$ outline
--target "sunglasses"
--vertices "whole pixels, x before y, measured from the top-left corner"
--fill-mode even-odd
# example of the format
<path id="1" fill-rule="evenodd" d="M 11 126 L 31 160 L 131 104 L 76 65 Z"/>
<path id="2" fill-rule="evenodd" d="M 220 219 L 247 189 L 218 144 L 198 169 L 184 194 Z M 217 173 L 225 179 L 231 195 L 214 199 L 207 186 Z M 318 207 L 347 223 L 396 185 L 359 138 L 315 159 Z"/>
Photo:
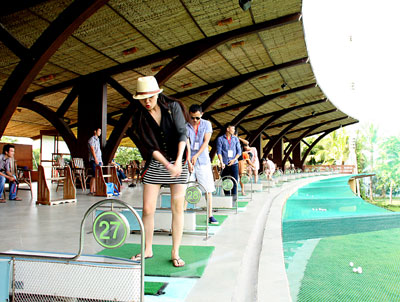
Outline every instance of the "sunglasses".
<path id="1" fill-rule="evenodd" d="M 195 117 L 191 116 L 191 119 L 195 120 L 199 120 L 202 118 L 200 117 Z"/>

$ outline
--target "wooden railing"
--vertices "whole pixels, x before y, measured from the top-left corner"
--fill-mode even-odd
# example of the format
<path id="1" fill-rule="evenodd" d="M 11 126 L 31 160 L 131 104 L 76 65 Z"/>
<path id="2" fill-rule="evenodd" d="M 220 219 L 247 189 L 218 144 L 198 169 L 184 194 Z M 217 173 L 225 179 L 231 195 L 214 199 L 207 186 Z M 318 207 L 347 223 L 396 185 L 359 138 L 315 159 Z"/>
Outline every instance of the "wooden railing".
<path id="1" fill-rule="evenodd" d="M 342 174 L 351 174 L 355 173 L 355 166 L 353 165 L 304 165 L 303 168 L 303 170 L 309 169 L 307 170 L 319 169 L 321 172 L 333 170 Z"/>

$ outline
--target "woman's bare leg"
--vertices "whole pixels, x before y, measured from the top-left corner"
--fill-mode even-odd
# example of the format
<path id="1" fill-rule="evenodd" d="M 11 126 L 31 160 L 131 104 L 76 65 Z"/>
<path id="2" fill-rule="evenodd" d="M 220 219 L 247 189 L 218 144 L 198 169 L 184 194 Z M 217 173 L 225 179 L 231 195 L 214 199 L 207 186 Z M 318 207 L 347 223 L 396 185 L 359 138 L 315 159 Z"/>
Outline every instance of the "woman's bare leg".
<path id="1" fill-rule="evenodd" d="M 156 207 L 156 204 L 160 189 L 160 185 L 156 184 L 144 184 L 143 189 L 143 209 L 142 218 L 145 230 L 145 257 L 149 257 L 153 256 L 152 245 L 154 229 L 154 215 Z"/>
<path id="2" fill-rule="evenodd" d="M 181 242 L 183 230 L 184 218 L 184 198 L 186 186 L 185 184 L 171 184 L 171 198 L 172 220 L 172 244 L 171 259 L 180 259 L 179 253 L 179 249 Z M 182 266 L 185 264 L 183 260 L 178 260 L 180 261 L 175 260 L 173 264 L 176 266 Z"/>

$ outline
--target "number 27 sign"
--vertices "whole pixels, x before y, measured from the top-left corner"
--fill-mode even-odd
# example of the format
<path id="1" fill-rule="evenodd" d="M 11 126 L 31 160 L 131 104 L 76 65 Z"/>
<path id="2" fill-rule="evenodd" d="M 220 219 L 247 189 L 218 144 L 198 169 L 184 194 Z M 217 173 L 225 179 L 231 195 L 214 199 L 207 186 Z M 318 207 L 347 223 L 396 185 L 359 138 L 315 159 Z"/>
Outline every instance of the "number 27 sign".
<path id="1" fill-rule="evenodd" d="M 126 218 L 122 215 L 118 213 L 111 211 L 106 211 L 97 216 L 93 224 L 93 232 L 95 240 L 102 246 L 109 249 L 118 247 L 122 245 L 125 241 L 127 237 L 130 232 L 130 228 L 129 223 Z"/>

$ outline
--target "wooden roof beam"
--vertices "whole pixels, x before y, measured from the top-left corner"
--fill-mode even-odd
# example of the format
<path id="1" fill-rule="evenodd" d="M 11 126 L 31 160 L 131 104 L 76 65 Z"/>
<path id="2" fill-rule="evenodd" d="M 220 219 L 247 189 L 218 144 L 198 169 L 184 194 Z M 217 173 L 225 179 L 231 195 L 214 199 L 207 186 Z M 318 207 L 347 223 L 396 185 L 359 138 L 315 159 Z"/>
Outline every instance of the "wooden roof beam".
<path id="1" fill-rule="evenodd" d="M 307 103 L 289 108 L 277 111 L 273 113 L 272 112 L 272 117 L 270 118 L 261 125 L 259 127 L 256 131 L 254 131 L 252 135 L 248 138 L 249 142 L 253 143 L 256 138 L 271 124 L 276 120 L 285 115 L 297 109 L 302 108 L 306 108 L 304 107 L 315 105 L 327 101 L 327 99 L 323 99 L 321 100 L 316 101 L 308 103 Z M 270 116 L 270 114 L 266 114 L 262 116 Z"/>
<path id="2" fill-rule="evenodd" d="M 92 76 L 99 77 L 107 77 L 158 62 L 163 60 L 175 57 L 185 53 L 190 53 L 193 49 L 204 48 L 202 45 L 209 45 L 213 44 L 218 46 L 218 40 L 229 40 L 256 32 L 291 23 L 296 22 L 300 19 L 301 15 L 300 13 L 294 13 L 280 18 L 241 28 L 237 30 L 224 33 L 208 38 L 203 39 L 192 42 L 163 51 L 143 57 L 114 66 L 83 76 L 47 87 L 30 93 L 30 97 L 34 97 L 55 92 L 76 85 L 76 83 L 80 81 L 82 77 Z M 162 75 L 157 75 L 166 68 L 170 69 L 169 64 L 155 76 L 162 77 Z M 276 25 L 271 27 L 274 22 Z M 163 85 L 159 81 L 160 86 Z"/>
<path id="3" fill-rule="evenodd" d="M 63 117 L 70 107 L 75 100 L 79 93 L 79 88 L 76 86 L 74 86 L 63 102 L 58 109 L 56 113 L 59 117 Z"/>
<path id="4" fill-rule="evenodd" d="M 17 12 L 27 9 L 33 6 L 47 1 L 48 0 L 26 0 L 22 1 L 7 1 L 6 4 L 2 4 L 2 6 L 0 10 L 0 16 L 6 16 L 11 14 Z"/>
<path id="5" fill-rule="evenodd" d="M 327 102 L 327 98 L 326 98 L 310 102 L 284 109 L 267 113 L 262 115 L 257 116 L 242 120 L 241 124 L 247 123 L 250 122 L 271 116 L 277 116 L 275 115 L 281 116 L 287 113 L 287 112 L 291 112 L 291 111 L 307 107 Z"/>
<path id="6" fill-rule="evenodd" d="M 0 41 L 18 57 L 22 60 L 23 59 L 32 59 L 31 53 L 30 53 L 29 49 L 24 46 L 6 29 L 3 24 L 0 23 Z"/>
<path id="7" fill-rule="evenodd" d="M 309 118 L 313 118 L 338 111 L 336 108 L 334 109 L 332 109 L 325 111 L 313 114 L 308 116 L 302 117 L 295 119 L 283 122 L 273 125 L 266 127 L 265 130 L 269 129 L 278 128 L 294 122 L 300 121 L 304 119 L 304 118 L 308 119 Z M 303 130 L 309 128 L 307 127 L 295 131 L 289 132 L 287 133 L 289 134 L 293 132 L 295 132 Z M 346 117 L 343 118 L 347 118 L 347 115 Z M 342 119 L 341 117 L 340 119 Z"/>
<path id="8" fill-rule="evenodd" d="M 315 83 L 306 85 L 294 88 L 287 91 L 284 91 L 263 97 L 253 100 L 237 104 L 223 108 L 223 111 L 228 111 L 233 108 L 239 108 L 248 105 L 250 105 L 246 108 L 229 123 L 235 126 L 237 126 L 240 122 L 246 115 L 254 110 L 279 96 L 295 93 L 304 90 L 316 87 Z M 215 150 L 216 146 L 214 142 L 212 145 L 211 155 L 215 154 Z M 207 118 L 214 113 L 210 112 L 204 114 Z M 222 135 L 224 129 L 222 129 L 217 136 Z M 219 113 L 221 109 L 218 109 Z M 212 111 L 216 112 L 217 110 Z"/>
<path id="9" fill-rule="evenodd" d="M 170 95 L 175 98 L 180 98 L 188 96 L 206 91 L 212 89 L 225 86 L 231 86 L 237 83 L 243 83 L 255 77 L 263 75 L 286 68 L 292 67 L 298 65 L 308 63 L 309 61 L 308 57 L 280 64 L 265 68 L 248 73 L 244 74 L 234 77 L 218 81 L 201 86 L 191 89 L 176 93 L 177 94 Z M 202 106 L 203 111 L 205 112 L 204 105 L 211 106 L 203 103 Z"/>
<path id="10" fill-rule="evenodd" d="M 309 148 L 306 150 L 304 154 L 302 159 L 300 164 L 302 168 L 303 167 L 305 160 L 311 151 L 321 139 L 330 133 L 340 128 L 342 126 L 338 126 L 324 131 L 317 139 L 315 139 L 311 145 L 308 145 Z"/>
<path id="11" fill-rule="evenodd" d="M 222 44 L 226 43 L 227 41 L 258 32 L 293 23 L 299 21 L 301 17 L 301 13 L 297 13 L 285 16 L 263 22 L 240 28 L 194 42 L 189 47 L 170 63 L 157 73 L 156 77 L 160 85 L 164 84 L 175 74 L 180 70 L 197 58 Z"/>
<path id="12" fill-rule="evenodd" d="M 68 7 L 55 19 L 35 42 L 30 49 L 33 59 L 23 59 L 15 68 L 12 73 L 8 78 L 0 93 L 0 98 L 2 101 L 0 104 L 0 136 L 2 136 L 10 119 L 29 86 L 51 57 L 64 42 L 80 25 L 100 8 L 110 0 L 76 0 Z"/>
<path id="13" fill-rule="evenodd" d="M 33 101 L 29 101 L 25 99 L 18 105 L 21 107 L 34 111 L 40 115 L 48 121 L 55 127 L 62 137 L 68 146 L 72 156 L 75 156 L 77 140 L 74 134 L 68 124 L 64 121 L 62 117 L 58 116 L 57 113 L 50 109 L 46 106 L 40 103 Z"/>
<path id="14" fill-rule="evenodd" d="M 319 126 L 319 127 L 330 123 L 335 122 L 349 118 L 348 117 L 347 115 L 336 119 L 324 122 L 318 124 Z M 305 130 L 309 127 L 305 127 L 301 128 L 288 132 L 288 134 L 290 134 L 301 131 Z"/>
<path id="15" fill-rule="evenodd" d="M 327 123 L 319 123 L 321 124 L 317 124 L 310 127 L 301 134 L 298 138 L 294 139 L 288 151 L 286 152 L 284 157 L 282 161 L 282 166 L 284 166 L 290 155 L 290 153 L 292 153 L 295 147 L 309 134 L 316 129 Z"/>
<path id="16" fill-rule="evenodd" d="M 357 121 L 355 121 L 348 123 L 344 123 L 339 126 L 340 127 L 338 128 L 343 127 L 349 126 L 354 124 L 359 123 L 358 119 Z M 326 130 L 322 130 L 314 133 L 309 134 L 311 135 L 316 135 L 321 133 L 325 131 Z"/>
<path id="17" fill-rule="evenodd" d="M 316 87 L 316 83 L 311 83 L 313 84 L 310 84 L 298 87 L 268 95 L 255 99 L 243 102 L 222 108 L 217 109 L 204 113 L 204 116 L 208 118 L 209 116 L 235 109 L 251 105 L 258 108 L 259 107 L 276 98 L 285 95 L 289 95 L 289 94 L 298 92 L 304 90 Z"/>
<path id="18" fill-rule="evenodd" d="M 300 118 L 290 121 L 282 123 L 269 127 L 270 128 L 279 127 L 285 125 L 289 123 L 289 125 L 282 130 L 279 134 L 273 137 L 273 139 L 268 142 L 263 151 L 263 154 L 269 154 L 269 153 L 276 144 L 278 140 L 279 140 L 285 135 L 293 128 L 305 121 L 312 118 L 337 111 L 337 109 L 332 109 L 334 110 L 330 110 L 312 115 Z"/>

